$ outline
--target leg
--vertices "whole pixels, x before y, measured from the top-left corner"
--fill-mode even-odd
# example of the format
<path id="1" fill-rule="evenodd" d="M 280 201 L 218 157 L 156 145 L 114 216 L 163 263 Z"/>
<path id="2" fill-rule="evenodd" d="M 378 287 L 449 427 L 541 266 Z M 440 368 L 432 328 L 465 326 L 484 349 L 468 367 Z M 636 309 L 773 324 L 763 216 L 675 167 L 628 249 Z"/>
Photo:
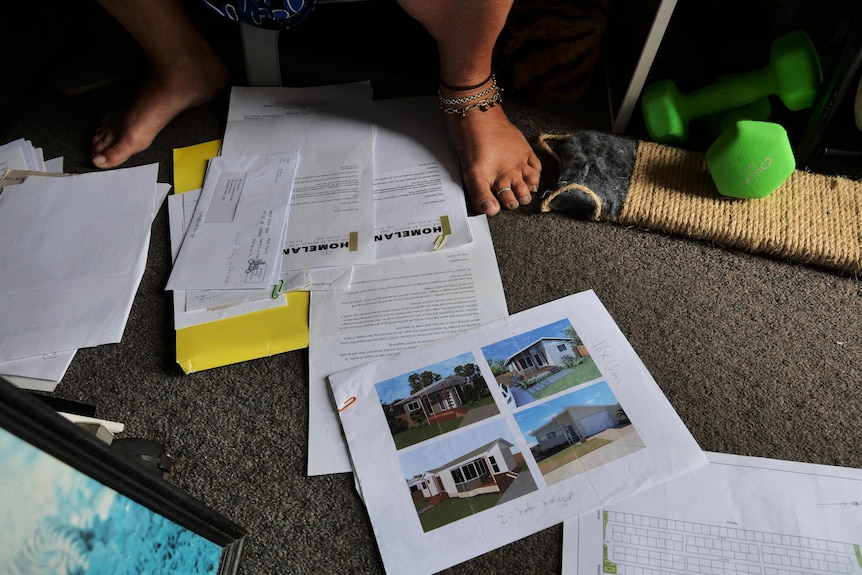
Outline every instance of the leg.
<path id="1" fill-rule="evenodd" d="M 472 207 L 479 212 L 494 216 L 502 206 L 510 210 L 531 202 L 531 193 L 538 191 L 541 163 L 522 134 L 507 118 L 501 106 L 497 105 L 485 111 L 471 110 L 465 116 L 446 114 L 447 129 L 460 159 L 466 191 Z M 488 77 L 491 70 L 494 45 L 506 21 L 513 0 L 398 0 L 403 9 L 422 24 L 436 41 L 440 57 L 441 82 L 451 86 L 473 86 Z M 462 91 L 453 91 L 441 86 L 440 91 L 444 98 L 459 98 L 466 94 Z M 505 188 L 512 189 L 495 196 L 494 192 Z"/>
<path id="2" fill-rule="evenodd" d="M 149 62 L 149 74 L 137 95 L 127 106 L 106 116 L 94 135 L 92 149 L 92 162 L 98 168 L 111 168 L 121 164 L 134 154 L 148 148 L 158 133 L 174 118 L 183 111 L 205 103 L 229 85 L 228 70 L 191 23 L 177 0 L 148 0 L 141 2 L 126 0 L 97 0 L 124 27 L 141 46 Z"/>

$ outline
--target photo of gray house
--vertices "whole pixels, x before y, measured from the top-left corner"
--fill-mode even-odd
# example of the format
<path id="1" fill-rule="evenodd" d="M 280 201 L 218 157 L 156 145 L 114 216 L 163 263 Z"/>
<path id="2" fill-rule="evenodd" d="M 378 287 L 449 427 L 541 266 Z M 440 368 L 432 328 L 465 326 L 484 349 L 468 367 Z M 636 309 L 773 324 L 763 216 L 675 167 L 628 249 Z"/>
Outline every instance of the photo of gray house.
<path id="1" fill-rule="evenodd" d="M 578 387 L 535 403 L 526 408 L 515 411 L 513 415 L 546 482 L 551 484 L 643 449 L 645 445 L 607 382 L 601 381 L 582 387 Z"/>
<path id="2" fill-rule="evenodd" d="M 586 350 L 581 346 L 574 348 L 570 339 L 563 337 L 543 337 L 518 351 L 505 359 L 504 362 L 509 371 L 516 373 L 526 378 L 545 368 L 564 365 L 566 358 L 577 358 L 586 355 Z"/>
<path id="3" fill-rule="evenodd" d="M 550 451 L 559 446 L 565 444 L 569 445 L 586 439 L 603 431 L 620 425 L 622 412 L 620 403 L 610 405 L 577 405 L 567 406 L 546 424 L 530 432 L 537 442 L 537 447 L 540 452 Z"/>

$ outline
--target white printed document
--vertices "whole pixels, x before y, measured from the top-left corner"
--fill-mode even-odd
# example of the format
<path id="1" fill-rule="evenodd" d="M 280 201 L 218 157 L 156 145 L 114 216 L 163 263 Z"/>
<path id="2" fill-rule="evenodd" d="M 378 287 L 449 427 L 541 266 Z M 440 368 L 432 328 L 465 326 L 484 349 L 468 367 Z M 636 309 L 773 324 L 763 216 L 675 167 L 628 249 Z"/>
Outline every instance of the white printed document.
<path id="1" fill-rule="evenodd" d="M 449 147 L 442 120 L 434 98 L 403 98 L 371 102 L 370 88 L 363 83 L 303 88 L 233 88 L 222 154 L 272 151 L 290 146 L 333 145 L 349 140 L 338 131 L 354 127 L 356 114 L 368 114 L 361 119 L 374 127 L 373 152 L 373 205 L 370 213 L 361 213 L 372 227 L 374 259 L 459 247 L 472 241 L 458 165 Z M 351 265 L 375 260 L 360 262 L 356 253 L 340 272 L 332 255 L 322 251 L 302 254 L 307 246 L 326 245 L 326 241 L 306 241 L 306 237 L 317 238 L 310 232 L 298 236 L 300 240 L 286 256 L 282 277 L 291 290 L 315 285 L 323 289 L 347 289 Z M 318 231 L 345 229 L 338 219 L 326 213 L 325 206 L 307 202 L 290 216 L 302 222 L 312 222 Z M 354 216 L 353 225 L 361 242 L 364 237 Z M 293 267 L 299 267 L 290 278 L 286 273 Z M 337 174 L 330 168 L 322 173 Z M 331 190 L 329 199 L 338 199 Z"/>
<path id="2" fill-rule="evenodd" d="M 862 470 L 856 469 L 708 452 L 709 464 L 650 489 L 583 514 L 579 519 L 564 523 L 563 574 L 613 574 L 617 575 L 702 574 L 825 575 L 862 573 Z"/>
<path id="3" fill-rule="evenodd" d="M 285 115 L 263 119 L 228 121 L 220 156 L 272 153 L 288 150 L 300 150 L 301 160 L 297 171 L 284 249 L 283 272 L 338 266 L 373 263 L 377 257 L 374 251 L 373 174 L 374 132 L 371 119 L 370 102 L 320 112 Z"/>
<path id="4" fill-rule="evenodd" d="M 265 289 L 274 285 L 278 277 L 283 256 L 282 248 L 298 156 L 296 152 L 269 155 L 217 157 L 210 160 L 201 194 L 191 223 L 184 237 L 166 288 L 170 290 L 209 289 L 231 290 Z"/>
<path id="5" fill-rule="evenodd" d="M 308 475 L 317 475 L 352 471 L 350 460 L 326 379 L 327 375 L 371 360 L 388 356 L 507 316 L 507 307 L 486 216 L 469 218 L 475 241 L 457 249 L 382 260 L 373 265 L 356 267 L 350 291 L 312 292 L 310 313 L 309 378 L 309 446 Z"/>
<path id="6" fill-rule="evenodd" d="M 432 574 L 466 560 L 703 465 L 707 459 L 594 293 L 590 291 L 569 296 L 415 349 L 329 375 L 334 404 L 339 412 L 359 488 L 368 511 L 387 574 Z"/>
<path id="7" fill-rule="evenodd" d="M 153 218 L 164 200 L 168 186 L 157 185 L 158 164 L 60 177 L 30 176 L 21 184 L 5 187 L 0 197 L 0 315 L 0 362 L 120 341 L 146 262 Z"/>
<path id="8" fill-rule="evenodd" d="M 457 248 L 472 241 L 465 198 L 458 164 L 447 140 L 442 116 L 433 97 L 419 97 L 374 101 L 374 119 L 377 130 L 374 159 L 374 202 L 376 254 L 380 258 L 445 249 Z"/>

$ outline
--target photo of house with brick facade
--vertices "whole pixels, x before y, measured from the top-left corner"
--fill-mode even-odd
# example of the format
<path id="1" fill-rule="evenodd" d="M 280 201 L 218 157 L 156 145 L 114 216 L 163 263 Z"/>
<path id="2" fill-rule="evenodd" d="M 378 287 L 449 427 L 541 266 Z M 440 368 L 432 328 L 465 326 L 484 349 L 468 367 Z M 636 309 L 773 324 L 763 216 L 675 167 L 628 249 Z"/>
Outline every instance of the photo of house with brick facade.
<path id="1" fill-rule="evenodd" d="M 393 438 L 398 449 L 412 445 L 499 414 L 499 410 L 486 383 L 485 377 L 471 353 L 466 353 L 378 383 L 376 389 Z"/>

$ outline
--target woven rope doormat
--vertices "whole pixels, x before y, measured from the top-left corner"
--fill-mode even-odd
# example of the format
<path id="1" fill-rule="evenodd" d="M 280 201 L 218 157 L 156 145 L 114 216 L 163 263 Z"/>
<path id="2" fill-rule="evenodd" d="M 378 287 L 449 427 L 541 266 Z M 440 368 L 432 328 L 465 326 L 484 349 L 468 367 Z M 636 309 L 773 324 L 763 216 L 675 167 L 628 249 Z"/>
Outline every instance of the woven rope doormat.
<path id="1" fill-rule="evenodd" d="M 651 142 L 591 131 L 563 135 L 546 134 L 539 138 L 539 145 L 560 162 L 560 172 L 556 189 L 545 193 L 541 208 L 543 212 L 556 211 L 575 217 L 613 222 L 621 225 L 662 231 L 692 239 L 710 241 L 728 247 L 856 274 L 862 273 L 862 184 L 853 180 L 796 170 L 784 184 L 765 198 L 744 200 L 724 197 L 717 192 L 709 174 L 703 154 Z"/>

